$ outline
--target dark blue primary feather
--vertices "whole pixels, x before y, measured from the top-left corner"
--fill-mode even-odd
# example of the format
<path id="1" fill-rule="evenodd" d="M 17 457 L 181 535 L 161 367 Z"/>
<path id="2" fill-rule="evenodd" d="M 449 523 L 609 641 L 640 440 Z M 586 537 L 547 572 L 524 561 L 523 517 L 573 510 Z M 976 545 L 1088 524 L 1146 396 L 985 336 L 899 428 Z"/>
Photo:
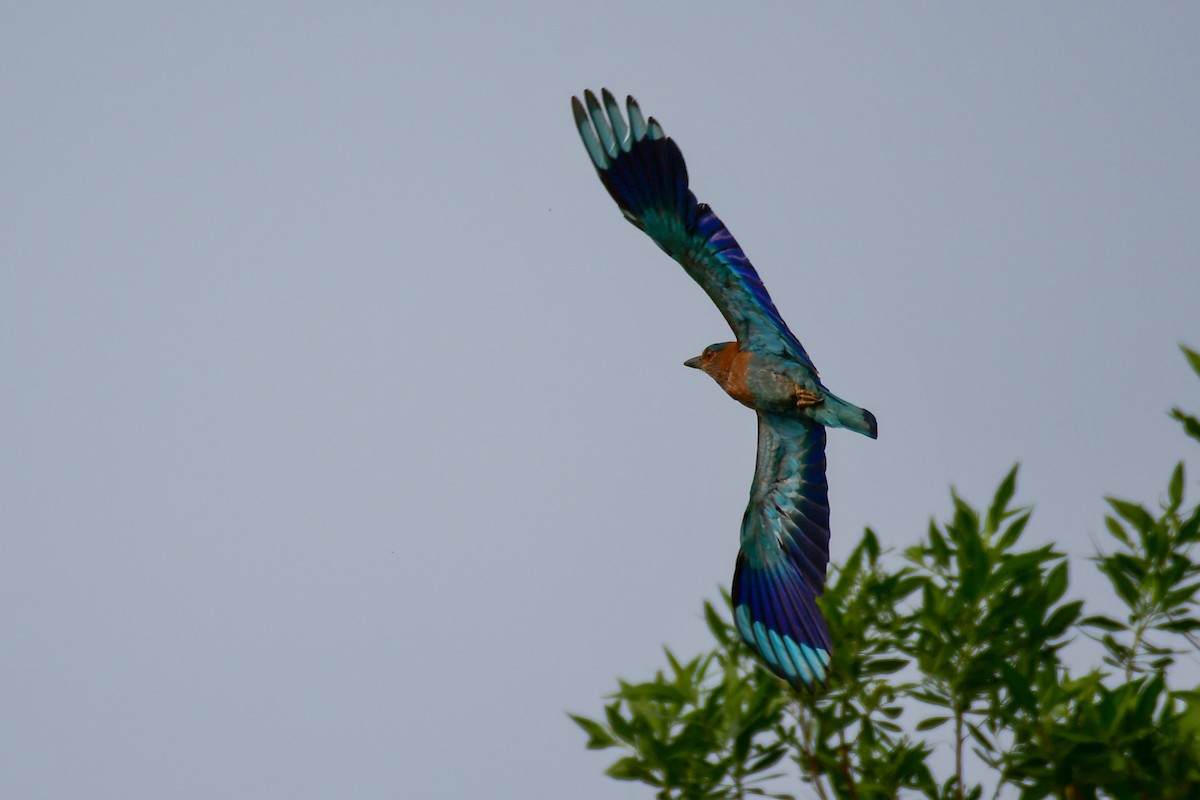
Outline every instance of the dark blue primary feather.
<path id="1" fill-rule="evenodd" d="M 830 636 L 815 599 L 823 592 L 829 549 L 829 512 L 825 454 L 826 434 L 824 426 L 792 417 L 760 412 L 757 465 L 751 498 L 743 520 L 740 551 L 735 572 L 732 595 L 735 621 L 740 634 L 776 674 L 799 687 L 824 683 L 830 661 Z"/>
<path id="2" fill-rule="evenodd" d="M 627 219 L 649 235 L 666 253 L 679 262 L 710 296 L 732 328 L 739 342 L 762 351 L 793 356 L 816 374 L 816 370 L 803 347 L 781 317 L 757 273 L 731 233 L 707 204 L 699 203 L 690 190 L 687 169 L 680 150 L 653 118 L 646 122 L 634 98 L 627 98 L 628 126 L 613 95 L 603 89 L 601 101 L 590 91 L 584 93 L 585 104 L 572 97 L 575 120 L 584 144 L 603 183 Z"/>

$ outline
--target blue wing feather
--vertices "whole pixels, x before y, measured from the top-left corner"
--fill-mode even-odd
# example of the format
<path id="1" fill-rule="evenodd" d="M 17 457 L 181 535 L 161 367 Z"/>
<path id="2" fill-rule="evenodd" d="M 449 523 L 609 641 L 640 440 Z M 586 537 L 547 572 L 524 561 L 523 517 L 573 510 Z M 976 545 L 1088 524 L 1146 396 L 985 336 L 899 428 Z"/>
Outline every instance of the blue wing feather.
<path id="1" fill-rule="evenodd" d="M 686 165 L 680 150 L 652 117 L 647 124 L 634 98 L 627 98 L 626 108 L 630 123 L 626 125 L 617 102 L 610 92 L 602 90 L 602 102 L 590 91 L 584 93 L 584 102 L 572 97 L 575 120 L 584 144 L 602 182 L 627 219 L 648 234 L 666 253 L 679 262 L 709 295 L 732 328 L 740 343 L 770 352 L 790 354 L 817 375 L 816 369 L 804 348 L 781 317 L 758 274 L 732 234 L 707 204 L 699 203 L 690 190 Z"/>
<path id="2" fill-rule="evenodd" d="M 823 592 L 829 549 L 829 513 L 825 455 L 826 432 L 823 426 L 796 418 L 760 412 L 758 458 L 750 502 L 743 519 L 741 548 L 736 566 L 732 592 L 735 621 L 744 640 L 776 674 L 795 685 L 811 688 L 826 681 L 831 649 L 829 631 L 815 600 Z"/>

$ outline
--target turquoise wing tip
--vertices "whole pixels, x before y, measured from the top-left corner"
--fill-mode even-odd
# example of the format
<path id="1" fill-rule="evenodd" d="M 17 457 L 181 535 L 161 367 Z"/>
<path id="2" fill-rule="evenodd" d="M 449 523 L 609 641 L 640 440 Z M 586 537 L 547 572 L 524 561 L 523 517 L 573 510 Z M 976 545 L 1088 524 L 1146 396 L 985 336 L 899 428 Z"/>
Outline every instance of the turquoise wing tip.
<path id="1" fill-rule="evenodd" d="M 572 108 L 575 121 L 581 139 L 595 167 L 600 170 L 606 170 L 610 164 L 609 158 L 599 138 L 589 114 L 577 97 L 572 97 Z M 590 91 L 585 93 L 585 99 L 593 103 L 595 99 Z"/>
<path id="2" fill-rule="evenodd" d="M 582 102 L 578 97 L 572 97 L 572 108 L 574 119 L 582 140 L 596 168 L 602 171 L 607 170 L 620 155 L 631 151 L 634 144 L 645 139 L 655 140 L 666 138 L 662 128 L 652 117 L 647 123 L 635 99 L 631 95 L 626 98 L 627 123 L 616 97 L 606 88 L 602 88 L 599 98 L 592 90 L 584 90 Z"/>
<path id="3" fill-rule="evenodd" d="M 589 90 L 585 92 L 585 101 L 590 119 L 605 153 L 611 159 L 615 159 L 620 151 L 616 141 L 613 123 L 609 120 L 596 95 Z"/>
<path id="4" fill-rule="evenodd" d="M 751 566 L 742 552 L 739 556 L 733 585 L 734 620 L 740 636 L 772 672 L 796 688 L 814 691 L 828 683 L 831 660 L 830 643 L 827 626 L 816 605 L 814 592 L 806 585 L 802 576 L 784 561 L 770 569 Z"/>
<path id="5" fill-rule="evenodd" d="M 686 232 L 694 225 L 698 205 L 689 190 L 686 166 L 676 144 L 667 137 L 658 122 L 652 118 L 647 122 L 634 98 L 628 95 L 624 114 L 616 97 L 608 89 L 602 89 L 599 95 L 589 90 L 571 100 L 574 120 L 584 146 L 605 187 L 628 220 L 654 237 L 655 233 L 647 230 L 647 216 L 678 222 Z"/>
<path id="6" fill-rule="evenodd" d="M 621 113 L 619 105 L 610 91 L 605 88 L 602 92 L 603 104 L 617 144 L 622 152 L 629 152 L 632 145 L 632 140 L 629 130 Z"/>
<path id="7" fill-rule="evenodd" d="M 773 673 L 798 689 L 814 690 L 827 684 L 831 657 L 828 650 L 799 641 L 788 635 L 769 628 L 762 620 L 753 620 L 749 605 L 740 605 L 735 608 L 736 626 L 744 641 L 750 646 Z"/>
<path id="8" fill-rule="evenodd" d="M 632 96 L 627 96 L 627 100 L 626 104 L 630 127 L 631 135 L 633 141 L 639 141 L 647 137 L 647 125 L 645 119 L 637 102 Z"/>

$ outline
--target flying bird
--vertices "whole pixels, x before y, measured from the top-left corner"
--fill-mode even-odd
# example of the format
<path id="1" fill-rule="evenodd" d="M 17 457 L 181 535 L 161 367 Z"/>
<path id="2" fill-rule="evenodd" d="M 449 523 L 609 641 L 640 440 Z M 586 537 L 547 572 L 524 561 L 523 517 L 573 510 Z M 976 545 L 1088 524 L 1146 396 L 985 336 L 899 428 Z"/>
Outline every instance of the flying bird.
<path id="1" fill-rule="evenodd" d="M 757 272 L 723 222 L 691 192 L 682 152 L 652 116 L 647 121 L 633 97 L 626 98 L 627 120 L 614 96 L 606 88 L 599 99 L 590 90 L 572 101 L 575 124 L 600 179 L 627 220 L 643 231 L 706 291 L 730 326 L 737 340 L 710 345 L 684 365 L 705 371 L 734 399 L 758 412 L 757 464 L 744 517 L 732 588 L 735 625 L 740 635 L 772 672 L 798 688 L 814 689 L 827 681 L 832 651 L 828 627 L 814 599 L 823 592 L 829 553 L 830 528 L 825 452 L 827 427 L 842 427 L 876 439 L 878 426 L 872 414 L 833 395 L 823 384 L 809 355 L 779 314 Z"/>

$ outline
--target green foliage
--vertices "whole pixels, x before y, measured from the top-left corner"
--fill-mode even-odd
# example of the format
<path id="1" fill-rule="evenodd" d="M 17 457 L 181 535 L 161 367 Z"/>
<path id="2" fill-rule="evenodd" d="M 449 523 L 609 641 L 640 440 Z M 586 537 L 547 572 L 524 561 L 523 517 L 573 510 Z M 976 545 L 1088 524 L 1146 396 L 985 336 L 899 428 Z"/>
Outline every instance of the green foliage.
<path id="1" fill-rule="evenodd" d="M 779 775 L 774 769 L 787 754 L 787 744 L 779 735 L 790 698 L 784 691 L 785 686 L 764 671 L 745 669 L 751 656 L 734 631 L 710 603 L 704 603 L 705 617 L 718 644 L 714 650 L 683 665 L 668 648 L 664 650 L 671 672 L 658 671 L 652 680 L 634 685 L 622 680 L 606 709 L 603 723 L 572 714 L 572 718 L 588 733 L 590 750 L 621 746 L 629 753 L 610 766 L 606 774 L 619 780 L 640 781 L 658 789 L 658 798 L 737 798 L 752 795 L 787 798 L 791 795 L 767 793 L 758 785 Z"/>
<path id="2" fill-rule="evenodd" d="M 904 797 L 962 800 L 990 797 L 1051 798 L 1200 798 L 1200 686 L 1175 686 L 1181 657 L 1193 668 L 1200 646 L 1200 565 L 1193 558 L 1200 535 L 1200 504 L 1185 504 L 1186 473 L 1182 462 L 1173 469 L 1157 508 L 1108 497 L 1107 545 L 1090 561 L 1109 582 L 1122 614 L 1088 613 L 1084 599 L 1071 599 L 1069 559 L 1051 545 L 1028 545 L 1023 537 L 1032 513 L 1015 505 L 1018 469 L 1006 474 L 986 509 L 978 509 L 952 491 L 950 519 L 931 523 L 924 537 L 900 556 L 885 552 L 870 528 L 841 566 L 832 567 L 822 602 L 835 646 L 829 686 L 817 694 L 798 693 L 756 664 L 724 613 L 706 602 L 703 613 L 716 642 L 713 649 L 683 664 L 668 650 L 668 668 L 642 684 L 620 683 L 601 720 L 572 715 L 594 749 L 616 748 L 623 754 L 607 770 L 611 777 L 655 786 L 657 798 L 791 798 L 799 777 L 809 796 L 858 800 Z M 1085 674 L 1073 672 L 1063 653 L 1088 639 L 1099 643 L 1103 661 Z M 1170 411 L 1186 435 L 1200 441 L 1200 419 L 1177 408 Z M 943 747 L 954 759 L 951 773 L 936 777 L 932 755 Z M 1181 347 L 1192 369 L 1200 376 L 1200 353 Z"/>

